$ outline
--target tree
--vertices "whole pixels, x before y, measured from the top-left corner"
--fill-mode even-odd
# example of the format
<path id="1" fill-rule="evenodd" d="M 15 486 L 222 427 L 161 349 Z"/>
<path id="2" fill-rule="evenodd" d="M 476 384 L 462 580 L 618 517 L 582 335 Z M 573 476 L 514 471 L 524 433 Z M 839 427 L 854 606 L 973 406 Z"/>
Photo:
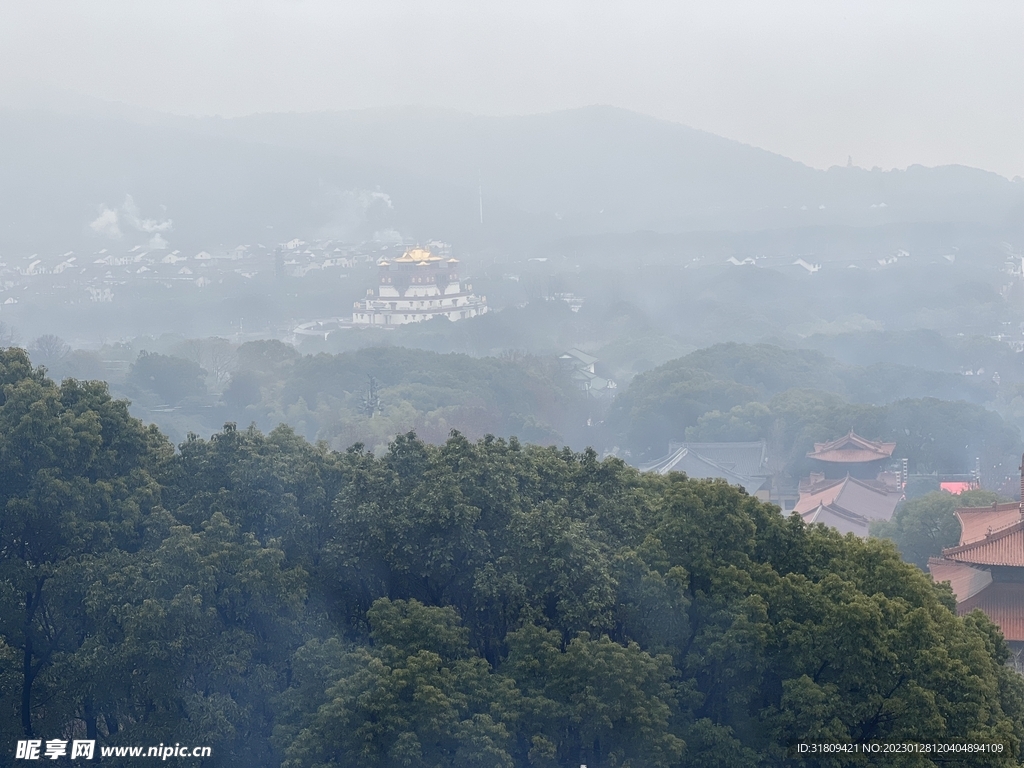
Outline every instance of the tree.
<path id="1" fill-rule="evenodd" d="M 511 718 L 515 700 L 514 687 L 504 678 L 491 672 L 486 662 L 469 650 L 467 632 L 459 626 L 458 615 L 450 608 L 431 608 L 414 601 L 391 601 L 384 599 L 376 601 L 368 613 L 373 646 L 352 651 L 350 658 L 340 660 L 341 675 L 332 682 L 322 703 L 288 746 L 284 766 L 294 768 L 309 766 L 375 766 L 406 765 L 416 768 L 440 768 L 444 766 L 475 768 L 511 768 L 515 765 L 508 751 L 509 730 L 505 721 Z"/>
<path id="2" fill-rule="evenodd" d="M 766 765 L 784 761 L 785 746 L 810 734 L 827 741 L 906 740 L 925 732 L 942 739 L 1003 738 L 1011 746 L 1012 756 L 994 758 L 992 764 L 1011 764 L 1019 755 L 1022 730 L 1011 714 L 1020 710 L 1022 685 L 1003 664 L 1008 655 L 1004 645 L 992 655 L 992 627 L 982 616 L 960 621 L 952 612 L 953 598 L 914 567 L 902 562 L 890 543 L 842 536 L 823 526 L 805 526 L 796 515 L 784 521 L 776 512 L 720 482 L 693 482 L 671 477 L 660 479 L 666 485 L 664 522 L 656 533 L 665 551 L 664 566 L 682 567 L 688 575 L 688 636 L 675 655 L 682 679 L 692 681 L 696 695 L 689 703 L 692 721 L 708 720 L 712 725 L 728 728 L 741 747 L 759 750 Z M 997 709 L 980 711 L 970 702 L 976 697 L 990 698 Z"/>
<path id="3" fill-rule="evenodd" d="M 15 346 L 18 342 L 18 334 L 15 328 L 7 323 L 0 320 L 0 347 L 8 347 Z"/>
<path id="4" fill-rule="evenodd" d="M 125 402 L 111 401 L 105 385 L 95 382 L 81 383 L 69 378 L 58 386 L 33 369 L 22 349 L 0 350 L 0 508 L 4 513 L 0 532 L 0 562 L 3 568 L 4 600 L 0 630 L 7 646 L 18 649 L 21 665 L 20 727 L 27 736 L 36 732 L 39 717 L 47 727 L 75 713 L 79 703 L 62 690 L 54 666 L 63 656 L 76 652 L 89 632 L 82 612 L 82 572 L 115 552 L 138 550 L 145 538 L 147 521 L 159 506 L 159 489 L 152 476 L 167 457 L 168 447 L 160 435 L 129 416 Z M 45 707 L 36 706 L 41 697 L 48 701 Z"/>
<path id="5" fill-rule="evenodd" d="M 205 393 L 205 371 L 197 364 L 181 358 L 142 351 L 129 370 L 128 382 L 138 388 L 153 392 L 170 404 L 176 404 L 189 397 L 195 397 Z"/>
<path id="6" fill-rule="evenodd" d="M 89 693 L 94 711 L 102 714 L 101 737 L 108 744 L 172 743 L 217 744 L 221 762 L 231 765 L 266 764 L 280 759 L 265 736 L 274 726 L 273 698 L 286 686 L 287 663 L 293 649 L 299 646 L 307 576 L 301 568 L 287 565 L 283 551 L 272 544 L 264 545 L 216 512 L 197 530 L 171 522 L 158 547 L 89 579 L 84 603 L 93 631 L 77 655 L 90 677 L 81 687 Z"/>
<path id="7" fill-rule="evenodd" d="M 217 336 L 203 339 L 189 339 L 176 346 L 177 356 L 189 361 L 199 366 L 209 373 L 215 386 L 220 387 L 226 383 L 235 367 L 237 359 L 235 346 L 225 339 Z"/>
<path id="8" fill-rule="evenodd" d="M 488 437 L 472 442 L 455 432 L 439 447 L 405 434 L 379 456 L 357 446 L 339 454 L 281 427 L 267 435 L 230 424 L 207 441 L 191 435 L 175 453 L 157 431 L 142 426 L 99 384 L 67 380 L 57 386 L 19 350 L 3 350 L 0 364 L 0 734 L 84 734 L 102 744 L 209 743 L 224 765 L 480 767 L 524 765 L 665 766 L 780 765 L 794 740 L 1002 742 L 1005 754 L 977 756 L 982 765 L 1016 765 L 1024 753 L 1024 682 L 1007 665 L 1009 651 L 997 628 L 980 613 L 958 618 L 952 593 L 901 559 L 891 541 L 858 539 L 788 516 L 724 483 L 640 474 L 616 459 Z M 938 764 L 917 754 L 915 765 Z"/>
<path id="9" fill-rule="evenodd" d="M 957 508 L 988 506 L 1001 500 L 998 494 L 980 490 L 966 492 L 958 496 L 941 491 L 935 491 L 903 503 L 896 509 L 892 519 L 888 521 L 877 521 L 871 525 L 871 536 L 889 539 L 894 542 L 904 560 L 926 571 L 928 558 L 940 556 L 943 549 L 955 546 L 959 542 L 961 526 L 954 514 Z"/>
<path id="10" fill-rule="evenodd" d="M 259 376 L 250 371 L 242 371 L 233 374 L 223 394 L 224 401 L 233 409 L 237 411 L 243 411 L 248 406 L 261 403 L 262 394 Z"/>
<path id="11" fill-rule="evenodd" d="M 37 338 L 32 344 L 31 353 L 38 363 L 52 369 L 58 369 L 71 352 L 71 347 L 62 339 L 55 335 L 44 335 Z"/>
<path id="12" fill-rule="evenodd" d="M 519 752 L 528 754 L 529 764 L 543 766 L 576 765 L 643 765 L 665 767 L 677 764 L 686 745 L 669 727 L 676 705 L 672 681 L 675 672 L 669 656 L 651 657 L 634 642 L 622 647 L 605 636 L 595 639 L 584 631 L 563 648 L 561 634 L 529 625 L 510 634 L 510 654 L 500 670 L 513 679 L 522 694 Z"/>

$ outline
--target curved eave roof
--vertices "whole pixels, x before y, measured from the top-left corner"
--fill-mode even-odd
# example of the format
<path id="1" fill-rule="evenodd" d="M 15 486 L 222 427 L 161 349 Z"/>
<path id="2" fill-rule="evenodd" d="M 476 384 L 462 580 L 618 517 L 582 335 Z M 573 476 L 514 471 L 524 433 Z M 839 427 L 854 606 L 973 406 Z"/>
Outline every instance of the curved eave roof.
<path id="1" fill-rule="evenodd" d="M 1007 641 L 1024 641 L 1024 584 L 995 582 L 973 596 L 958 604 L 957 615 L 965 615 L 976 609 L 982 610 L 999 628 Z"/>
<path id="2" fill-rule="evenodd" d="M 982 539 L 944 550 L 942 554 L 946 559 L 969 564 L 1000 566 L 1015 566 L 1024 567 L 1024 519 L 999 530 L 989 533 Z"/>
<path id="3" fill-rule="evenodd" d="M 857 435 L 851 430 L 848 434 L 835 440 L 822 443 L 814 443 L 814 450 L 807 453 L 808 457 L 822 461 L 840 463 L 860 463 L 890 459 L 897 443 L 887 442 L 871 441 Z"/>
<path id="4" fill-rule="evenodd" d="M 408 263 L 431 262 L 438 262 L 442 261 L 441 257 L 435 255 L 423 248 L 413 248 L 406 251 L 402 256 L 395 260 L 397 262 Z"/>
<path id="5" fill-rule="evenodd" d="M 1004 529 L 1021 520 L 1020 504 L 1013 502 L 982 508 L 962 508 L 955 511 L 956 516 L 960 522 L 961 528 L 960 546 L 982 540 L 990 533 Z"/>

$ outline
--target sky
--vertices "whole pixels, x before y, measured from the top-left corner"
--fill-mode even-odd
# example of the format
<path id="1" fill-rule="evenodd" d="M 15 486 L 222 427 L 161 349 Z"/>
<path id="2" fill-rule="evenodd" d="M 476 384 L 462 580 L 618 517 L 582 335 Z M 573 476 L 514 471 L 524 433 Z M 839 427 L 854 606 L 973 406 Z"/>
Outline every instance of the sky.
<path id="1" fill-rule="evenodd" d="M 481 114 L 523 114 L 605 103 L 678 122 L 767 149 L 821 168 L 848 162 L 867 168 L 959 163 L 1024 177 L 1024 6 L 1020 0 L 884 0 L 667 2 L 584 0 L 449 1 L 423 0 L 89 0 L 7 0 L 0 4 L 0 104 L 51 103 L 85 97 L 172 113 L 235 116 L 256 112 L 338 110 L 410 104 L 450 108 Z"/>

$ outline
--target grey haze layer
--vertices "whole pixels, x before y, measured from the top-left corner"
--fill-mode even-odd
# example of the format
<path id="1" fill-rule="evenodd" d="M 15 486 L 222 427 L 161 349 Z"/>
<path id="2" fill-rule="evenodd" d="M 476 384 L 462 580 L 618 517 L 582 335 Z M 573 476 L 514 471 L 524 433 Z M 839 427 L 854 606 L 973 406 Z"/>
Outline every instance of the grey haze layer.
<path id="1" fill-rule="evenodd" d="M 133 225 L 146 234 L 146 222 L 167 222 L 159 234 L 176 248 L 207 248 L 244 242 L 318 236 L 360 240 L 386 229 L 419 239 L 439 238 L 471 247 L 504 242 L 536 243 L 583 235 L 645 231 L 661 233 L 943 222 L 1016 229 L 1024 211 L 1024 182 L 961 166 L 883 171 L 841 166 L 821 171 L 772 153 L 673 123 L 610 107 L 591 107 L 530 116 L 482 117 L 442 110 L 403 108 L 308 114 L 265 114 L 232 119 L 78 114 L 23 110 L 0 110 L 0 253 L 72 248 L 126 237 Z M 106 227 L 100 216 L 121 209 L 119 228 Z"/>

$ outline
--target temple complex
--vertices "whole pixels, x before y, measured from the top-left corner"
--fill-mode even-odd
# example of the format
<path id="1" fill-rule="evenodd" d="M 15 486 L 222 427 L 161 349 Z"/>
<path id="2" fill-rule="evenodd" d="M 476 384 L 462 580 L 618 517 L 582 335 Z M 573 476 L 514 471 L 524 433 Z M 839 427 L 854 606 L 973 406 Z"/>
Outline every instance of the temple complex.
<path id="1" fill-rule="evenodd" d="M 955 513 L 961 525 L 959 545 L 943 550 L 941 557 L 929 558 L 929 570 L 935 582 L 949 582 L 956 597 L 958 615 L 964 615 L 978 608 L 999 626 L 1005 638 L 1018 655 L 1024 650 L 1024 505 L 1015 501 L 986 507 L 958 509 Z M 1020 484 L 1024 491 L 1024 468 Z"/>
<path id="2" fill-rule="evenodd" d="M 488 311 L 485 297 L 478 297 L 471 293 L 471 285 L 461 283 L 458 272 L 459 261 L 453 258 L 445 259 L 421 248 L 412 248 L 393 261 L 378 261 L 378 288 L 368 290 L 366 299 L 354 303 L 353 325 L 391 326 L 424 321 L 442 315 L 453 321 L 481 315 Z"/>
<path id="3" fill-rule="evenodd" d="M 868 440 L 857 435 L 852 430 L 846 435 L 833 441 L 814 444 L 814 450 L 806 454 L 820 469 L 801 481 L 799 488 L 799 497 L 793 509 L 808 523 L 825 523 L 844 533 L 851 532 L 863 537 L 868 536 L 870 523 L 877 520 L 889 520 L 900 501 L 904 498 L 902 477 L 897 473 L 886 471 L 886 464 L 890 462 L 896 444 Z"/>

